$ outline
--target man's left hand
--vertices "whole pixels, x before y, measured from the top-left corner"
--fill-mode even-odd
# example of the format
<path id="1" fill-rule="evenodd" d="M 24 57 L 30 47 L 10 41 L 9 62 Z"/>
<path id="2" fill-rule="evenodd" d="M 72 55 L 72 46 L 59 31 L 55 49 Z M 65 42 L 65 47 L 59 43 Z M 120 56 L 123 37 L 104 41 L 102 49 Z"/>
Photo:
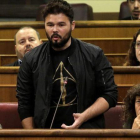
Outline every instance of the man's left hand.
<path id="1" fill-rule="evenodd" d="M 73 113 L 74 120 L 75 120 L 73 124 L 69 126 L 65 125 L 67 124 L 62 124 L 61 127 L 65 129 L 75 129 L 79 128 L 84 121 L 84 119 L 82 115 L 83 114 L 77 113 Z"/>

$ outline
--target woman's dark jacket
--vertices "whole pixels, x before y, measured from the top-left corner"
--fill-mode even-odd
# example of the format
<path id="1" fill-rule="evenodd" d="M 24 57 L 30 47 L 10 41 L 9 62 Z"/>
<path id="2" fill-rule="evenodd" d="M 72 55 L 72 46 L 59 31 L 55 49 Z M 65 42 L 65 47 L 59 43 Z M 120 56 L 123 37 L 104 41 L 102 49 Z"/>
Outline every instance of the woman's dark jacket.
<path id="1" fill-rule="evenodd" d="M 52 75 L 53 77 L 52 69 L 52 65 L 50 53 L 50 47 L 49 42 L 46 42 L 37 47 L 25 55 L 21 66 L 19 71 L 17 83 L 17 96 L 19 105 L 18 109 L 21 120 L 31 116 L 33 116 L 35 125 L 38 128 L 44 128 L 46 119 L 49 112 L 50 106 L 51 95 L 52 87 Z M 75 45 L 73 47 L 73 51 L 68 58 L 69 63 L 73 68 L 76 74 L 78 99 L 77 111 L 80 113 L 82 112 L 94 103 L 98 97 L 102 97 L 109 103 L 109 107 L 115 106 L 117 102 L 117 87 L 114 82 L 113 70 L 110 64 L 100 48 L 94 45 L 87 43 L 81 41 L 76 39 L 73 39 Z M 105 127 L 103 114 L 102 114 L 84 123 L 80 128 L 103 128 Z"/>

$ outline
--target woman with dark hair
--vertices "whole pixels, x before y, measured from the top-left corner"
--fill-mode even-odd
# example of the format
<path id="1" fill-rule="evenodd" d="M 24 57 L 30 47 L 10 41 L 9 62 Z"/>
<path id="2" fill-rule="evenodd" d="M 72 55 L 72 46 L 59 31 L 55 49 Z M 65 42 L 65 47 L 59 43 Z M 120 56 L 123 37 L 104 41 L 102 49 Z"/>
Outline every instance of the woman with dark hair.
<path id="1" fill-rule="evenodd" d="M 138 84 L 134 86 L 128 90 L 127 94 L 124 100 L 124 117 L 123 115 L 124 122 L 124 126 L 122 126 L 126 129 L 140 129 L 140 84 Z"/>
<path id="2" fill-rule="evenodd" d="M 140 64 L 140 29 L 139 29 L 133 38 L 131 45 L 128 51 L 128 54 L 126 58 L 126 62 L 125 62 L 124 66 L 139 66 Z"/>

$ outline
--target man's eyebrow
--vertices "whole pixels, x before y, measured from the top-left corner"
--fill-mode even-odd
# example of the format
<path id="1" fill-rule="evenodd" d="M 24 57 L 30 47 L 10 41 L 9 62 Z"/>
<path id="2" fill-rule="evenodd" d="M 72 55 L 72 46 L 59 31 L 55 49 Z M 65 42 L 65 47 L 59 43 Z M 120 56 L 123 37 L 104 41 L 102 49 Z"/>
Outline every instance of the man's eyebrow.
<path id="1" fill-rule="evenodd" d="M 67 22 L 62 21 L 57 23 L 57 24 L 61 24 L 61 23 L 65 24 Z M 52 22 L 48 22 L 45 24 L 55 24 Z"/>
<path id="2" fill-rule="evenodd" d="M 26 39 L 20 39 L 18 42 L 25 40 Z"/>

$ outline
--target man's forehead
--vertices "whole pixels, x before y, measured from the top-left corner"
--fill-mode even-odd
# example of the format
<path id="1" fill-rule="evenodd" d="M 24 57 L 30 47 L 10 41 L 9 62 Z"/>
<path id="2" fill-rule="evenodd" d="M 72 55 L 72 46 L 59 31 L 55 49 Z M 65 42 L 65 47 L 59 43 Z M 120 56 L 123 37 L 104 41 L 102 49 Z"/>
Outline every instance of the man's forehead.
<path id="1" fill-rule="evenodd" d="M 34 29 L 30 28 L 24 28 L 20 30 L 16 33 L 19 34 L 21 34 L 27 32 L 31 33 L 29 32 L 33 33 L 36 33 Z"/>
<path id="2" fill-rule="evenodd" d="M 37 37 L 36 31 L 31 28 L 26 28 L 19 30 L 16 35 L 16 39 L 17 38 L 20 36 L 26 36 L 31 35 L 29 36 Z"/>
<path id="3" fill-rule="evenodd" d="M 65 15 L 66 14 L 60 13 L 58 14 L 48 14 L 45 19 L 45 21 L 51 22 L 52 21 L 65 22 L 70 19 Z"/>

